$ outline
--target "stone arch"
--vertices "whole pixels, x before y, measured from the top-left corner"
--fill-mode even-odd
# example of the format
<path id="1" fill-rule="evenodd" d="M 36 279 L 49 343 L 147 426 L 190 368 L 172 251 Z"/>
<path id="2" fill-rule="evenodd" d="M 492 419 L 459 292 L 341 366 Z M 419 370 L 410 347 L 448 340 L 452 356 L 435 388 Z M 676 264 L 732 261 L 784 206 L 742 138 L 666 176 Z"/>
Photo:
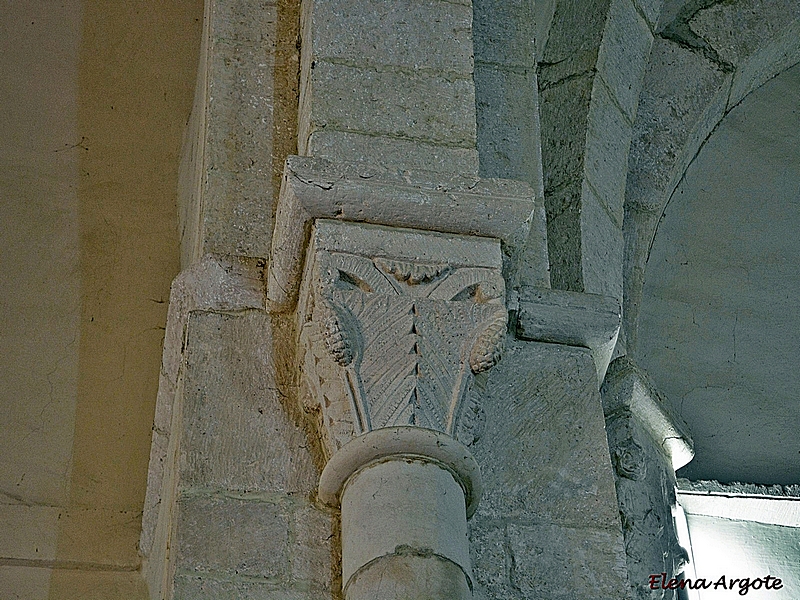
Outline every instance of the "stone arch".
<path id="1" fill-rule="evenodd" d="M 800 171 L 796 153 L 800 142 L 800 63 L 766 82 L 733 108 L 708 138 L 675 189 L 655 235 L 643 287 L 637 344 L 631 351 L 636 363 L 647 371 L 679 417 L 690 423 L 695 436 L 696 457 L 680 475 L 690 479 L 792 484 L 800 478 L 796 432 L 785 425 L 800 420 L 800 408 L 795 401 L 800 379 L 796 366 L 800 360 L 795 331 L 800 312 L 796 263 L 800 255 L 796 233 L 800 226 L 797 208 Z"/>
<path id="2" fill-rule="evenodd" d="M 625 232 L 623 322 L 617 353 L 627 354 L 636 346 L 636 332 L 646 266 L 650 249 L 666 206 L 689 166 L 722 119 L 750 93 L 800 61 L 800 20 L 791 0 L 775 1 L 764 7 L 750 0 L 743 0 L 734 3 L 716 4 L 690 12 L 679 12 L 672 22 L 661 25 L 662 34 L 655 40 L 641 93 L 628 166 L 624 206 L 624 228 Z M 742 27 L 729 27 L 739 13 L 749 13 L 750 19 L 740 19 Z"/>
<path id="3" fill-rule="evenodd" d="M 540 31 L 541 55 L 538 65 L 539 89 L 541 108 L 543 180 L 552 287 L 560 289 L 608 295 L 621 301 L 623 289 L 623 203 L 628 157 L 640 90 L 649 56 L 661 3 L 629 0 L 596 0 L 578 3 L 564 0 L 545 4 L 538 14 L 552 20 L 549 29 Z"/>

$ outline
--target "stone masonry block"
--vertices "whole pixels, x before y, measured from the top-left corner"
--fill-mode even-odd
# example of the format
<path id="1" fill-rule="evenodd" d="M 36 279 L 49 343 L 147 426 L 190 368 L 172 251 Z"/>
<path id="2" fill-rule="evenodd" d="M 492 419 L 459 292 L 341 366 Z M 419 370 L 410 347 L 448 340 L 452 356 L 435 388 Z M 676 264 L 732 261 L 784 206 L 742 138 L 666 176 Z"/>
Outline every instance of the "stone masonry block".
<path id="1" fill-rule="evenodd" d="M 478 171 L 478 153 L 475 149 L 448 147 L 431 143 L 348 132 L 319 130 L 311 134 L 308 144 L 308 154 L 315 157 L 333 160 L 347 156 L 353 161 L 368 164 L 375 161 L 375 157 L 379 155 L 381 165 L 387 169 L 398 170 L 421 170 L 468 176 L 474 176 Z"/>
<path id="2" fill-rule="evenodd" d="M 584 292 L 609 296 L 621 301 L 623 283 L 622 278 L 624 243 L 621 225 L 616 223 L 607 210 L 598 200 L 593 191 L 584 185 L 581 207 L 581 260 Z"/>
<path id="3" fill-rule="evenodd" d="M 274 42 L 235 42 L 220 38 L 213 41 L 209 50 L 208 93 L 206 104 L 205 156 L 201 255 L 208 252 L 267 257 L 272 228 L 272 196 L 269 192 L 272 164 L 273 109 L 274 99 L 272 82 Z"/>
<path id="4" fill-rule="evenodd" d="M 730 77 L 721 71 L 712 63 L 700 55 L 662 38 L 657 38 L 653 44 L 650 61 L 637 114 L 630 154 L 629 171 L 626 187 L 626 203 L 660 211 L 665 193 L 687 140 L 697 121 Z"/>
<path id="5" fill-rule="evenodd" d="M 552 85 L 578 74 L 587 74 L 595 69 L 600 45 L 602 41 L 610 0 L 586 0 L 579 2 L 561 0 L 556 3 L 552 22 L 543 54 L 539 60 L 541 84 L 545 87 Z"/>
<path id="6" fill-rule="evenodd" d="M 573 527 L 594 527 L 611 531 L 619 529 L 616 499 L 595 367 L 589 349 L 533 342 L 507 341 L 505 355 L 484 380 L 476 380 L 476 391 L 483 399 L 478 440 L 469 445 L 481 468 L 484 494 L 471 526 L 480 527 L 506 519 L 529 520 L 556 523 Z"/>
<path id="7" fill-rule="evenodd" d="M 620 533 L 588 528 L 575 529 L 554 525 L 523 525 L 509 524 L 508 529 L 509 546 L 513 559 L 510 577 L 514 587 L 522 592 L 522 597 L 540 600 L 565 600 L 599 598 L 627 598 L 626 564 L 623 541 Z"/>
<path id="8" fill-rule="evenodd" d="M 509 598 L 510 584 L 509 576 L 510 556 L 507 547 L 504 524 L 495 524 L 472 522 L 470 529 L 470 543 L 474 578 L 478 589 L 488 598 Z M 481 597 L 479 593 L 475 595 Z"/>
<path id="9" fill-rule="evenodd" d="M 618 226 L 622 225 L 624 214 L 624 196 L 628 159 L 632 129 L 630 124 L 617 107 L 600 77 L 596 77 L 595 81 L 588 121 L 588 129 L 586 138 L 585 175 L 590 185 L 596 192 L 598 199 L 607 209 Z"/>
<path id="10" fill-rule="evenodd" d="M 234 315 L 200 312 L 191 313 L 188 325 L 184 390 L 181 484 L 184 489 L 195 487 L 250 491 L 310 494 L 315 490 L 318 475 L 312 463 L 306 434 L 289 419 L 272 374 L 276 371 L 272 330 L 268 314 L 252 309 Z"/>
<path id="11" fill-rule="evenodd" d="M 602 79 L 606 82 L 630 123 L 634 121 L 639 98 L 639 94 L 650 52 L 653 37 L 647 24 L 637 11 L 631 0 L 612 0 L 608 16 L 603 42 L 598 55 L 597 70 Z"/>
<path id="12" fill-rule="evenodd" d="M 211 21 L 211 33 L 212 37 L 224 39 L 237 43 L 245 42 L 270 43 L 275 44 L 273 39 L 276 28 L 277 12 L 277 0 L 217 0 L 212 4 L 213 10 Z"/>
<path id="13" fill-rule="evenodd" d="M 274 580 L 288 580 L 290 572 L 289 517 L 286 509 L 273 503 L 219 496 L 183 496 L 179 501 L 179 520 L 177 532 L 177 569 L 179 573 L 215 573 L 230 576 L 236 575 Z"/>
<path id="14" fill-rule="evenodd" d="M 535 20 L 533 3 L 528 0 L 481 0 L 474 3 L 474 20 L 473 24 L 475 52 L 475 59 L 498 66 L 535 68 L 534 29 Z"/>
<path id="15" fill-rule="evenodd" d="M 658 22 L 664 0 L 634 0 L 634 4 L 647 21 L 648 26 L 651 31 L 654 31 Z"/>
<path id="16" fill-rule="evenodd" d="M 330 513 L 316 507 L 304 500 L 303 505 L 295 509 L 292 519 L 292 528 L 291 567 L 292 580 L 320 590 L 329 590 L 335 565 L 332 564 L 332 546 L 335 542 L 334 529 L 334 516 Z"/>
<path id="17" fill-rule="evenodd" d="M 540 96 L 542 136 L 542 154 L 544 185 L 546 193 L 561 187 L 573 181 L 582 179 L 584 154 L 586 145 L 586 132 L 594 78 L 594 74 L 586 74 L 542 90 Z"/>
<path id="18" fill-rule="evenodd" d="M 713 4 L 699 10 L 688 23 L 692 31 L 711 45 L 721 60 L 737 67 L 746 58 L 778 36 L 780 31 L 788 24 L 800 18 L 796 3 L 783 0 L 744 0 L 734 3 Z"/>
<path id="19" fill-rule="evenodd" d="M 550 268 L 550 277 L 552 288 L 583 292 L 583 283 L 581 265 L 580 207 L 582 184 L 577 181 L 546 196 L 547 228 L 547 243 Z"/>
<path id="20" fill-rule="evenodd" d="M 178 574 L 175 579 L 173 600 L 318 600 L 324 597 L 321 593 L 309 590 L 294 590 L 285 585 L 279 587 L 272 583 L 256 581 L 243 578 L 228 578 L 194 574 Z"/>
<path id="21" fill-rule="evenodd" d="M 319 60 L 312 70 L 311 130 L 328 129 L 350 132 L 357 132 L 440 143 L 446 145 L 467 148 L 475 148 L 475 110 L 474 85 L 471 77 L 465 78 L 444 77 L 433 73 L 428 73 L 351 67 Z M 355 159 L 359 157 L 339 157 L 344 160 Z"/>
<path id="22" fill-rule="evenodd" d="M 348 2 L 333 0 L 314 0 L 313 5 L 312 45 L 313 59 L 357 65 L 389 65 L 411 69 L 433 70 L 466 76 L 472 73 L 472 10 L 469 4 L 456 4 L 442 0 L 398 0 L 391 2 L 380 0 L 352 0 Z"/>
<path id="23" fill-rule="evenodd" d="M 537 189 L 541 175 L 541 161 L 538 98 L 536 76 L 533 69 L 521 73 L 493 65 L 477 63 L 475 74 L 477 104 L 478 142 L 481 159 L 481 176 L 524 180 Z"/>
<path id="24" fill-rule="evenodd" d="M 745 96 L 779 73 L 800 61 L 800 45 L 796 44 L 800 36 L 800 20 L 796 20 L 787 26 L 769 43 L 751 55 L 739 65 L 735 74 L 727 108 L 729 110 L 739 103 Z"/>

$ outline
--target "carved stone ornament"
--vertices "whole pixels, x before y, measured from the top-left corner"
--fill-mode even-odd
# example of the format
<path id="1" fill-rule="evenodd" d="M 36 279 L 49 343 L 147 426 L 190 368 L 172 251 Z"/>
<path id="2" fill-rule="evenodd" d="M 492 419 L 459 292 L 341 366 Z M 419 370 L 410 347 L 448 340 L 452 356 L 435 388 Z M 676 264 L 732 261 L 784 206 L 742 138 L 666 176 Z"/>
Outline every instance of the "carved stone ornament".
<path id="1" fill-rule="evenodd" d="M 298 309 L 303 375 L 307 400 L 320 407 L 329 452 L 333 453 L 351 438 L 381 428 L 412 425 L 453 435 L 462 417 L 464 400 L 475 374 L 488 370 L 500 359 L 506 328 L 505 286 L 501 271 L 502 260 L 498 240 L 318 219 L 312 232 Z"/>
<path id="2" fill-rule="evenodd" d="M 618 475 L 635 481 L 643 479 L 646 474 L 646 465 L 643 448 L 632 439 L 627 439 L 615 447 L 611 452 L 612 460 Z"/>

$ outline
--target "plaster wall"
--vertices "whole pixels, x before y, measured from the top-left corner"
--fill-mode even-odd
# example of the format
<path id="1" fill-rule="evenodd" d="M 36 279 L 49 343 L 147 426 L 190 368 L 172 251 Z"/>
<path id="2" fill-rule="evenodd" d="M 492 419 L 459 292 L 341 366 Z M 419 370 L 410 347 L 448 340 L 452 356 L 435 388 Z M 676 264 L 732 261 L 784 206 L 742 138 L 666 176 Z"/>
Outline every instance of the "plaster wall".
<path id="1" fill-rule="evenodd" d="M 0 246 L 2 315 L 0 392 L 0 589 L 4 598 L 137 598 L 143 593 L 137 547 L 146 479 L 151 424 L 169 285 L 178 268 L 175 198 L 181 135 L 190 104 L 201 18 L 199 1 L 156 6 L 146 2 L 113 3 L 72 0 L 65 2 L 3 2 L 1 125 L 4 143 L 0 153 Z"/>
<path id="2" fill-rule="evenodd" d="M 748 590 L 746 597 L 785 600 L 796 598 L 800 592 L 800 578 L 796 558 L 800 550 L 800 538 L 797 527 L 732 519 L 700 514 L 692 514 L 687 512 L 686 516 L 691 538 L 693 567 L 698 577 L 717 583 L 724 574 L 726 578 L 726 587 L 731 588 L 731 579 L 746 577 L 752 580 L 770 575 L 781 579 L 782 590 Z M 698 591 L 700 600 L 722 598 L 741 593 L 737 583 L 736 591 L 723 590 L 721 586 Z M 763 511 L 761 516 L 766 516 L 769 511 Z"/>
<path id="3" fill-rule="evenodd" d="M 793 337 L 800 308 L 796 291 L 800 286 L 796 266 L 800 251 L 797 243 L 800 172 L 798 162 L 800 119 L 800 67 L 794 66 L 749 95 L 725 117 L 699 153 L 670 200 L 656 234 L 649 260 L 640 325 L 640 343 L 636 355 L 695 433 L 696 457 L 680 474 L 691 479 L 715 479 L 770 484 L 792 484 L 800 480 L 800 441 L 786 423 L 797 423 L 798 356 Z"/>

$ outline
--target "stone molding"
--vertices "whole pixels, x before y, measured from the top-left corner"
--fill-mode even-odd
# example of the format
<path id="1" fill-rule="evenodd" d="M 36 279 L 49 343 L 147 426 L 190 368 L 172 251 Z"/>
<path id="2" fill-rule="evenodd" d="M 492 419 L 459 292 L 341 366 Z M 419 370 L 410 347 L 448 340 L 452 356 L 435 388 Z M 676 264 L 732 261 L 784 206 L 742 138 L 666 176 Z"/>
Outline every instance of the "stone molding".
<path id="1" fill-rule="evenodd" d="M 679 573 L 688 560 L 688 553 L 679 543 L 674 517 L 676 506 L 676 484 L 675 471 L 693 458 L 692 440 L 686 431 L 686 426 L 670 413 L 664 402 L 645 374 L 628 357 L 620 357 L 611 363 L 601 390 L 610 455 L 615 470 L 616 488 L 631 584 L 635 597 L 674 598 L 672 591 L 651 592 L 646 585 L 648 574 L 666 572 L 670 578 Z"/>
<path id="2" fill-rule="evenodd" d="M 670 458 L 673 470 L 677 470 L 690 462 L 694 456 L 693 440 L 688 432 L 688 426 L 671 411 L 660 394 L 654 387 L 645 373 L 626 357 L 621 357 L 613 362 L 609 368 L 603 387 L 603 408 L 607 419 L 621 413 L 631 413 L 645 425 L 662 451 Z"/>
<path id="3" fill-rule="evenodd" d="M 344 446 L 330 459 L 322 473 L 319 484 L 319 498 L 327 505 L 338 506 L 341 494 L 351 476 L 366 466 L 384 460 L 401 460 L 406 458 L 431 462 L 450 472 L 464 491 L 467 517 L 471 517 L 478 505 L 481 495 L 481 478 L 478 464 L 465 446 L 450 436 L 437 431 L 418 427 L 394 426 L 375 430 L 355 438 Z"/>
<path id="4" fill-rule="evenodd" d="M 272 311 L 291 311 L 296 302 L 310 228 L 315 218 L 324 218 L 389 226 L 495 238 L 501 241 L 503 254 L 503 276 L 512 287 L 515 280 L 515 262 L 520 255 L 528 235 L 534 211 L 534 193 L 528 184 L 510 180 L 469 178 L 460 176 L 444 177 L 440 174 L 419 171 L 398 173 L 362 164 L 334 163 L 327 160 L 293 156 L 287 159 L 277 211 L 267 288 L 267 298 Z"/>
<path id="5" fill-rule="evenodd" d="M 530 341 L 536 341 L 588 348 L 591 352 L 597 372 L 599 384 L 603 382 L 619 334 L 621 319 L 621 310 L 619 302 L 614 298 L 600 295 L 549 289 L 524 287 L 520 292 L 519 310 L 515 331 L 518 338 Z"/>

